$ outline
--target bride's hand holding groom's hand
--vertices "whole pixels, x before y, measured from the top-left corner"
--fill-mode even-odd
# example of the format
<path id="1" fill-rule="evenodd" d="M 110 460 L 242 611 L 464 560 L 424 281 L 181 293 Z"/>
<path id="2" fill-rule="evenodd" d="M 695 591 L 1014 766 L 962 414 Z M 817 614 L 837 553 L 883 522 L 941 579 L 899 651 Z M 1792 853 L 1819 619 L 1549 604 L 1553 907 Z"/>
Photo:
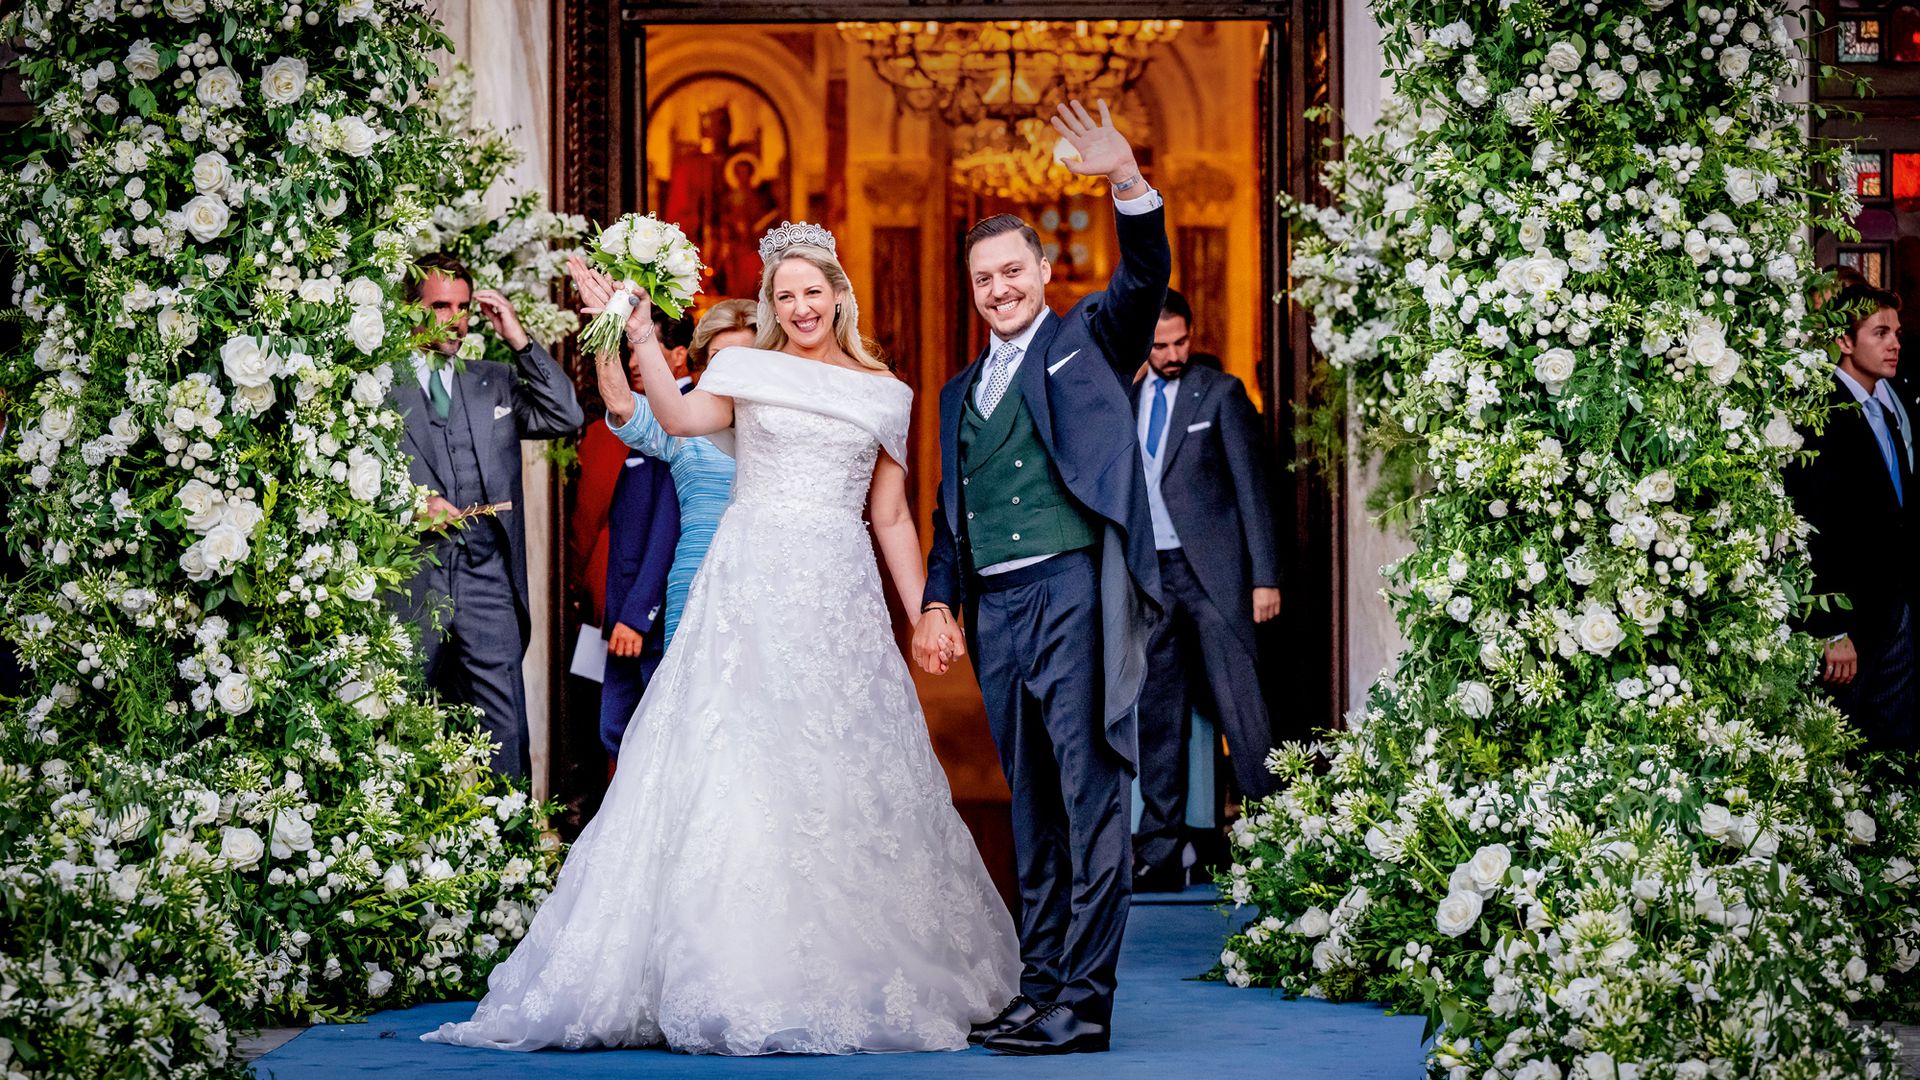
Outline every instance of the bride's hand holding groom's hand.
<path id="1" fill-rule="evenodd" d="M 965 654 L 964 638 L 950 612 L 943 606 L 928 608 L 915 622 L 911 650 L 915 662 L 930 674 L 944 674 L 949 668 L 951 661 Z"/>

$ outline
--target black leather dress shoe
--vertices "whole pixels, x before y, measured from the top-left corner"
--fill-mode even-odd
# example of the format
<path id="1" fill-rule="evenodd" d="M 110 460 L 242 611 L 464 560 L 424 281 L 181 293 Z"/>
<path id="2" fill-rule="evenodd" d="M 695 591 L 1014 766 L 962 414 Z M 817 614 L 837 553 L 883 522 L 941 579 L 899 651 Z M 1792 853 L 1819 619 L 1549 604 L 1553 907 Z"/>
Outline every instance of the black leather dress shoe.
<path id="1" fill-rule="evenodd" d="M 1033 1019 L 1043 1005 L 1024 995 L 1019 995 L 1014 998 L 1000 1013 L 990 1020 L 972 1026 L 967 1040 L 973 1045 L 981 1045 L 987 1038 L 1014 1030 L 1027 1024 Z"/>
<path id="2" fill-rule="evenodd" d="M 984 1043 L 985 1048 L 997 1053 L 1020 1056 L 1104 1052 L 1109 1051 L 1110 1037 L 1108 1026 L 1082 1019 L 1068 1006 L 1057 1003 L 1040 1006 L 1034 1018 L 1025 1025 L 1014 1030 L 987 1038 Z"/>
<path id="3" fill-rule="evenodd" d="M 1180 867 L 1150 868 L 1143 867 L 1134 873 L 1132 887 L 1132 892 L 1136 894 L 1149 893 L 1176 893 L 1184 891 L 1187 883 L 1185 869 Z"/>

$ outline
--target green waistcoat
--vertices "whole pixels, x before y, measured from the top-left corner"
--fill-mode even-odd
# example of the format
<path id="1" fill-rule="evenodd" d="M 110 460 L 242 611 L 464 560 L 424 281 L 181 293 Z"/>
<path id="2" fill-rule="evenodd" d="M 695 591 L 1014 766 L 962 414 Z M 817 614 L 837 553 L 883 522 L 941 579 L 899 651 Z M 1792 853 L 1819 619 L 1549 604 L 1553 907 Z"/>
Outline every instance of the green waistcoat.
<path id="1" fill-rule="evenodd" d="M 1009 388 L 989 419 L 978 414 L 971 387 L 966 394 L 958 445 L 962 487 L 963 528 L 974 570 L 1014 559 L 1065 552 L 1093 545 L 1098 535 L 1093 519 L 1072 497 L 1041 442 L 1029 410 L 1017 388 Z"/>

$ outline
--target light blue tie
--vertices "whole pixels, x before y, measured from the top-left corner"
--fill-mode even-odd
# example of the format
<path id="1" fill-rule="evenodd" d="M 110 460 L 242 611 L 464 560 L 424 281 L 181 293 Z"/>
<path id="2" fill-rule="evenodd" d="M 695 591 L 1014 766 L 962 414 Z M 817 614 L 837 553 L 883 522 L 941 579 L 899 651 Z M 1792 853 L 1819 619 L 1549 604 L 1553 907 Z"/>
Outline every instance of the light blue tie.
<path id="1" fill-rule="evenodd" d="M 1167 381 L 1156 378 L 1154 396 L 1150 406 L 1146 444 L 1147 453 L 1157 459 L 1168 416 L 1166 397 Z"/>
<path id="2" fill-rule="evenodd" d="M 1892 438 L 1892 423 L 1881 403 L 1874 396 L 1868 396 L 1863 402 L 1870 418 L 1879 421 L 1874 427 L 1878 442 L 1891 478 L 1898 504 L 1904 506 L 1904 495 L 1901 480 L 1899 464 Z"/>
<path id="3" fill-rule="evenodd" d="M 1010 380 L 1010 366 L 1012 358 L 1019 353 L 1019 347 L 1010 341 L 1001 344 L 994 355 L 978 407 L 983 418 L 989 418 L 1008 387 Z"/>

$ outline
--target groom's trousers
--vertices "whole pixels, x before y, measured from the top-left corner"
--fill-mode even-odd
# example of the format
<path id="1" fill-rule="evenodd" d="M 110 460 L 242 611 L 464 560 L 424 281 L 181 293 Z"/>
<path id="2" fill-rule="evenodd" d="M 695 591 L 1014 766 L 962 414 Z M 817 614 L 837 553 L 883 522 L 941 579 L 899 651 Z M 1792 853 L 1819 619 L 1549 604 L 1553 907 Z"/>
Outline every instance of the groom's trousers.
<path id="1" fill-rule="evenodd" d="M 1101 625 L 1095 564 L 1086 551 L 1075 551 L 1001 574 L 973 578 L 972 628 L 974 659 L 993 736 L 1012 795 L 1011 812 L 1020 889 L 1021 991 L 1032 999 L 1067 1003 L 1081 1018 L 1104 1024 L 1110 1022 L 1118 956 L 1128 911 L 1131 885 L 1130 774 L 1126 761 L 1109 745 L 1103 723 Z"/>

